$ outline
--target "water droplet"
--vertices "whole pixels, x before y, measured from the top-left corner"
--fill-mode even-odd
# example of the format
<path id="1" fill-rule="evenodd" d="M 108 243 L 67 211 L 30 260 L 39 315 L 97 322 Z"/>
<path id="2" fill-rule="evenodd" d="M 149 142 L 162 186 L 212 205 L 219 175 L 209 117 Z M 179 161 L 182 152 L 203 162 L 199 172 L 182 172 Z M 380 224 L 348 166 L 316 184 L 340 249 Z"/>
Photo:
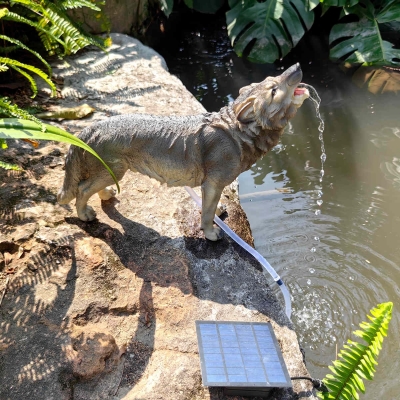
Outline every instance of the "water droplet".
<path id="1" fill-rule="evenodd" d="M 320 189 L 317 193 L 318 198 L 322 197 L 323 193 Z"/>
<path id="2" fill-rule="evenodd" d="M 313 274 L 315 271 L 315 269 L 311 268 L 310 267 L 309 272 Z"/>
<path id="3" fill-rule="evenodd" d="M 321 206 L 323 204 L 323 200 L 317 200 L 316 202 L 318 206 Z"/>
<path id="4" fill-rule="evenodd" d="M 312 252 L 316 252 L 316 248 L 314 247 L 313 247 L 309 250 Z"/>
<path id="5" fill-rule="evenodd" d="M 355 278 L 353 276 L 349 276 L 349 279 L 350 281 L 354 281 Z"/>
<path id="6" fill-rule="evenodd" d="M 320 174 L 321 177 L 325 176 L 324 175 L 324 171 L 325 170 L 321 169 Z"/>
<path id="7" fill-rule="evenodd" d="M 320 238 L 317 236 L 315 236 L 314 239 L 316 241 L 320 241 Z"/>
<path id="8" fill-rule="evenodd" d="M 308 286 L 309 285 L 311 285 L 311 280 L 309 278 L 307 281 Z"/>
<path id="9" fill-rule="evenodd" d="M 319 209 L 315 211 L 315 215 L 320 215 L 321 213 L 321 209 L 320 211 Z"/>
<path id="10" fill-rule="evenodd" d="M 324 153 L 322 153 L 320 159 L 321 157 L 321 161 L 324 162 L 326 161 L 326 154 Z"/>

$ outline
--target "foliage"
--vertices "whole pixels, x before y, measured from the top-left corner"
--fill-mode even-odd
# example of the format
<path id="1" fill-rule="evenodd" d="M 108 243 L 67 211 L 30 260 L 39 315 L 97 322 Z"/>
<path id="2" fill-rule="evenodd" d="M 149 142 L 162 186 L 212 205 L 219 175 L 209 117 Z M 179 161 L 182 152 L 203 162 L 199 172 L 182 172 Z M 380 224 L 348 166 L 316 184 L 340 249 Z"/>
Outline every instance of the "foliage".
<path id="1" fill-rule="evenodd" d="M 330 57 L 335 60 L 345 60 L 350 63 L 366 65 L 381 65 L 396 66 L 400 65 L 400 50 L 394 49 L 392 43 L 383 40 L 381 30 L 382 24 L 400 21 L 400 2 L 395 0 L 265 0 L 226 0 L 230 9 L 226 14 L 228 32 L 233 48 L 239 56 L 246 55 L 251 61 L 263 63 L 271 63 L 284 56 L 295 46 L 314 22 L 314 10 L 319 4 L 323 14 L 333 7 L 342 7 L 342 17 L 350 15 L 354 18 L 352 22 L 339 23 L 333 26 L 330 36 L 331 50 Z M 223 0 L 214 1 L 184 0 L 187 6 L 200 12 L 215 12 L 224 4 Z M 162 9 L 168 17 L 172 11 L 174 0 L 159 0 Z"/>
<path id="2" fill-rule="evenodd" d="M 381 34 L 379 24 L 394 21 L 400 21 L 400 2 L 397 0 L 389 0 L 381 2 L 376 1 L 376 6 L 369 0 L 361 0 L 355 6 L 343 8 L 347 14 L 353 14 L 358 17 L 358 21 L 335 25 L 332 29 L 330 35 L 330 43 L 332 44 L 339 39 L 343 39 L 338 43 L 333 45 L 330 53 L 331 59 L 343 59 L 350 63 L 357 64 L 362 64 L 363 66 L 376 65 L 400 66 L 400 50 L 394 49 L 391 43 L 383 40 Z"/>
<path id="3" fill-rule="evenodd" d="M 45 49 L 49 55 L 55 55 L 64 56 L 75 52 L 90 44 L 105 48 L 105 41 L 101 39 L 86 33 L 68 17 L 66 11 L 74 8 L 87 7 L 98 11 L 102 10 L 89 0 L 56 0 L 52 1 L 46 0 L 14 0 L 10 2 L 2 2 L 6 7 L 0 9 L 0 18 L 2 22 L 4 31 L 4 22 L 5 20 L 14 32 L 20 24 L 35 28 Z M 28 80 L 33 93 L 32 97 L 36 96 L 38 89 L 34 77 L 38 76 L 50 86 L 53 96 L 57 90 L 51 79 L 51 67 L 38 51 L 34 50 L 20 40 L 5 34 L 1 34 L 0 39 L 11 44 L 3 49 L 7 56 L 0 57 L 1 68 L 0 73 L 10 68 L 16 71 Z M 21 50 L 28 52 L 36 58 L 43 66 L 45 71 L 37 67 L 22 61 L 24 56 L 19 54 L 20 60 L 7 54 Z M 0 111 L 7 114 L 8 106 L 3 108 L 4 99 L 0 99 Z"/>
<path id="4" fill-rule="evenodd" d="M 227 12 L 226 16 L 228 28 L 228 34 L 235 50 L 238 55 L 242 56 L 250 42 L 255 41 L 248 55 L 249 60 L 256 62 L 264 62 L 271 63 L 280 58 L 285 56 L 295 46 L 305 33 L 304 25 L 306 29 L 310 28 L 314 21 L 314 13 L 306 8 L 306 3 L 302 0 L 294 0 L 290 1 L 280 0 L 270 0 L 267 2 L 261 3 L 256 0 L 248 0 L 244 2 L 240 0 L 228 0 L 232 10 Z"/>
<path id="5" fill-rule="evenodd" d="M 4 118 L 0 120 L 0 140 L 11 139 L 45 140 L 53 140 L 61 142 L 69 143 L 82 148 L 96 157 L 100 161 L 110 174 L 115 182 L 119 192 L 119 184 L 113 172 L 94 150 L 83 141 L 71 134 L 61 129 L 44 123 L 39 124 L 34 121 L 23 120 L 15 118 Z"/>
<path id="6" fill-rule="evenodd" d="M 0 57 L 0 73 L 12 69 L 26 78 L 32 91 L 32 97 L 35 97 L 38 91 L 35 77 L 39 77 L 46 82 L 54 96 L 56 88 L 51 79 L 51 67 L 38 51 L 33 49 L 21 40 L 4 33 L 9 27 L 11 32 L 18 31 L 18 26 L 27 26 L 35 29 L 45 50 L 50 55 L 62 56 L 74 53 L 88 45 L 95 45 L 101 48 L 105 48 L 107 41 L 84 32 L 81 27 L 72 21 L 67 14 L 67 10 L 76 8 L 87 7 L 93 10 L 102 11 L 93 1 L 85 0 L 13 0 L 9 2 L 5 1 L 0 2 L 4 7 L 0 9 L 0 18 L 3 29 L 0 38 L 4 44 L 1 53 L 5 55 Z M 49 138 L 55 128 L 42 124 L 40 120 L 10 102 L 8 98 L 0 96 L 0 113 L 4 116 L 19 118 L 26 121 L 21 121 L 11 128 L 10 123 L 2 126 L 3 131 L 0 135 L 0 149 L 7 148 L 6 138 L 14 138 L 18 136 L 14 130 L 19 126 L 24 127 L 29 126 L 30 134 L 37 138 L 44 135 L 44 139 L 53 140 Z M 30 53 L 42 65 L 42 69 L 24 61 L 25 57 L 21 51 Z M 62 135 L 60 129 L 57 133 L 58 140 L 64 141 L 72 135 L 66 133 Z M 0 168 L 17 169 L 16 165 L 0 162 Z M 11 57 L 9 53 L 15 53 L 16 57 Z M 76 138 L 73 143 L 79 145 Z M 26 130 L 20 133 L 26 135 Z M 10 46 L 5 46 L 6 42 Z"/>
<path id="7" fill-rule="evenodd" d="M 366 344 L 362 344 L 351 340 L 350 339 L 338 355 L 340 359 L 333 362 L 333 366 L 329 367 L 333 374 L 329 374 L 322 380 L 330 392 L 319 392 L 318 397 L 325 400 L 351 400 L 359 398 L 358 392 L 365 393 L 365 387 L 363 381 L 364 379 L 372 380 L 374 375 L 375 370 L 376 360 L 382 347 L 382 343 L 385 336 L 387 336 L 388 327 L 392 314 L 393 303 L 389 302 L 380 304 L 369 312 L 373 316 L 367 315 L 370 322 L 363 322 L 360 324 L 361 330 L 357 330 L 352 333 L 364 340 Z"/>

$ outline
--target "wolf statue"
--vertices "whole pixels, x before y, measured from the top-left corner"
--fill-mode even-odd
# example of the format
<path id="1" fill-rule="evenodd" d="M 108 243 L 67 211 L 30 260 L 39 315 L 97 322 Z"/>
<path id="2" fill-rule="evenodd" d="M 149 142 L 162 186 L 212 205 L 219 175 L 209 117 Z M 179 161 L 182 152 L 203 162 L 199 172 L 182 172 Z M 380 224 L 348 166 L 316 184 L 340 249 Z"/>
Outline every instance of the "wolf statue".
<path id="1" fill-rule="evenodd" d="M 267 77 L 264 81 L 243 87 L 235 101 L 217 112 L 188 116 L 161 116 L 141 114 L 132 114 L 115 116 L 87 127 L 78 137 L 91 146 L 110 167 L 119 181 L 128 169 L 134 172 L 139 172 L 170 186 L 201 186 L 202 194 L 202 205 L 201 226 L 207 239 L 215 241 L 221 238 L 222 234 L 219 227 L 213 225 L 213 219 L 223 189 L 237 178 L 239 174 L 248 169 L 261 157 L 277 145 L 289 120 L 293 118 L 305 99 L 309 97 L 308 90 L 300 85 L 302 74 L 300 64 L 295 64 L 277 77 Z M 58 203 L 67 204 L 75 198 L 78 217 L 83 221 L 92 221 L 96 216 L 94 210 L 86 204 L 91 196 L 97 192 L 101 200 L 107 200 L 117 194 L 112 187 L 113 179 L 96 158 L 81 148 L 71 146 L 66 158 L 64 183 L 58 194 Z"/>

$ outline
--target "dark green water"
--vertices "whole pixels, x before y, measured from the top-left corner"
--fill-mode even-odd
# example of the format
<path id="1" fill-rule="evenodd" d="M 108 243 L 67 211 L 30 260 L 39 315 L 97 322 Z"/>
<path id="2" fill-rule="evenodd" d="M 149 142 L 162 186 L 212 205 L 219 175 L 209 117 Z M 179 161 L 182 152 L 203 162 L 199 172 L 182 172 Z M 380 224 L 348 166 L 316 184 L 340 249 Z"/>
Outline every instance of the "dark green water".
<path id="1" fill-rule="evenodd" d="M 324 165 L 324 177 L 320 183 L 321 158 L 321 143 L 318 137 L 318 123 L 313 105 L 307 100 L 287 128 L 279 146 L 239 177 L 241 202 L 250 221 L 257 250 L 264 255 L 281 276 L 291 292 L 293 303 L 293 321 L 306 355 L 308 369 L 315 378 L 322 378 L 328 371 L 327 366 L 369 311 L 377 303 L 389 301 L 394 302 L 394 312 L 388 337 L 385 341 L 374 381 L 367 383 L 366 399 L 399 399 L 400 395 L 397 378 L 400 367 L 400 348 L 398 338 L 400 325 L 400 98 L 393 95 L 375 96 L 353 85 L 337 66 L 329 62 L 321 35 L 315 34 L 302 41 L 296 51 L 277 65 L 258 66 L 239 59 L 232 53 L 224 31 L 218 22 L 205 26 L 204 23 L 187 25 L 183 34 L 167 48 L 157 48 L 165 57 L 172 73 L 176 74 L 209 111 L 217 110 L 237 96 L 239 88 L 252 82 L 259 82 L 267 76 L 277 74 L 297 61 L 301 63 L 304 75 L 303 81 L 314 86 L 322 97 L 321 113 L 325 121 L 324 139 L 327 158 Z"/>

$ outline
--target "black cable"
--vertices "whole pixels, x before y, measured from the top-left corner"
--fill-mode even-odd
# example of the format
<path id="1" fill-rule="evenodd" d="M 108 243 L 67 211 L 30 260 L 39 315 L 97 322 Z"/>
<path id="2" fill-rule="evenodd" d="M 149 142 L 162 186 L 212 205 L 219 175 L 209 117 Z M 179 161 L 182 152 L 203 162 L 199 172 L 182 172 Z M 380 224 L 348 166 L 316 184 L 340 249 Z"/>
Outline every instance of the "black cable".
<path id="1" fill-rule="evenodd" d="M 323 380 L 316 379 L 310 378 L 312 377 L 302 376 L 298 376 L 296 377 L 290 377 L 291 380 L 307 380 L 311 382 L 312 382 L 314 388 L 319 391 L 324 392 L 328 392 L 328 389 L 322 381 Z"/>

